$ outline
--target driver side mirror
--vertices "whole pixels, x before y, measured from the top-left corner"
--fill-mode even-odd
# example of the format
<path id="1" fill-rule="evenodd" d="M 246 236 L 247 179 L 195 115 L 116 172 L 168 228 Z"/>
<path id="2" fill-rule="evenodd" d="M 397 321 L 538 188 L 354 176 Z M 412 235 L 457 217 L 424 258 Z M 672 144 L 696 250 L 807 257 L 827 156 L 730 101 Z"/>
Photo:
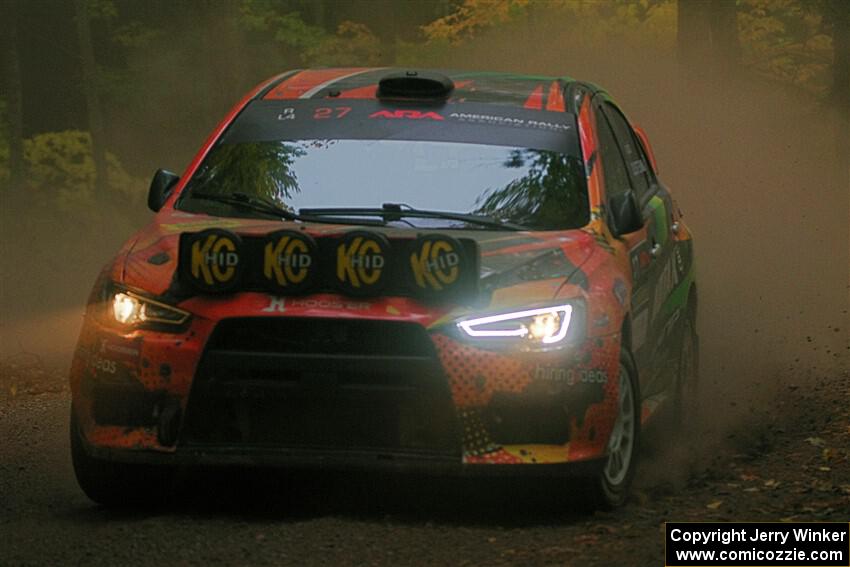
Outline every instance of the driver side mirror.
<path id="1" fill-rule="evenodd" d="M 179 180 L 179 176 L 172 172 L 162 169 L 158 169 L 154 175 L 149 190 L 147 205 L 153 212 L 158 212 L 162 207 Z"/>
<path id="2" fill-rule="evenodd" d="M 617 237 L 634 232 L 642 228 L 644 224 L 639 205 L 635 194 L 631 189 L 622 193 L 613 196 L 609 199 L 610 215 L 612 225 L 611 230 L 615 237 Z"/>

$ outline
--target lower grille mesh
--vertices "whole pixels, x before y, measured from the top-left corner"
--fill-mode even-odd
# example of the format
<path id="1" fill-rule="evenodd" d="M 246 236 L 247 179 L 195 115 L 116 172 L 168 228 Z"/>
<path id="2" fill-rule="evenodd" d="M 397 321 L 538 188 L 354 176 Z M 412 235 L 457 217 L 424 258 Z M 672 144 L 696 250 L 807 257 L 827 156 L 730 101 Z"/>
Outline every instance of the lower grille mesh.
<path id="1" fill-rule="evenodd" d="M 325 449 L 421 452 L 456 455 L 460 453 L 454 406 L 428 334 L 420 325 L 380 321 L 303 318 L 225 319 L 215 330 L 196 373 L 181 441 L 187 444 Z"/>

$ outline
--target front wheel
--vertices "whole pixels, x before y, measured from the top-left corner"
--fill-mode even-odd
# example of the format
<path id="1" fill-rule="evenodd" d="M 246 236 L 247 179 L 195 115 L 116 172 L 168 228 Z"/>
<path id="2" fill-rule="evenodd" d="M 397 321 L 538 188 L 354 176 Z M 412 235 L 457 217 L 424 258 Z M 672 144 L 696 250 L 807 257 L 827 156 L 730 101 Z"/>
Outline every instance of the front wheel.
<path id="1" fill-rule="evenodd" d="M 70 439 L 72 463 L 77 481 L 81 489 L 91 500 L 105 506 L 115 507 L 126 506 L 151 506 L 162 502 L 169 493 L 171 486 L 172 473 L 171 468 L 140 464 L 132 464 L 109 461 L 93 457 L 86 452 L 76 420 L 72 409 L 70 421 Z"/>
<path id="2" fill-rule="evenodd" d="M 607 457 L 601 472 L 597 477 L 591 480 L 590 492 L 595 505 L 609 509 L 619 507 L 625 503 L 636 469 L 637 454 L 640 435 L 640 396 L 636 370 L 630 355 L 625 351 L 620 357 L 618 379 L 617 416 L 607 446 Z"/>

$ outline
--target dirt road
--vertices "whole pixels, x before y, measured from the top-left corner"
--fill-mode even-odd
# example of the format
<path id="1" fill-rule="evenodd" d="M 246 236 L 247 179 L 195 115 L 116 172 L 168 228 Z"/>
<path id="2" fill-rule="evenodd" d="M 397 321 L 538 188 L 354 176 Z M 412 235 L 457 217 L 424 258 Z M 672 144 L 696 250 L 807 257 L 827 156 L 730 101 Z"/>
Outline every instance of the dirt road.
<path id="1" fill-rule="evenodd" d="M 21 362 L 0 367 L 0 565 L 563 565 L 660 565 L 663 557 L 663 522 L 706 520 L 850 520 L 850 376 L 843 374 L 811 380 L 804 385 L 783 382 L 767 403 L 745 408 L 736 424 L 719 431 L 708 426 L 671 448 L 671 438 L 658 430 L 646 438 L 643 464 L 633 499 L 625 508 L 613 513 L 581 513 L 570 510 L 570 500 L 555 495 L 569 490 L 568 483 L 532 484 L 502 483 L 470 484 L 427 478 L 328 475 L 290 478 L 236 470 L 219 473 L 192 470 L 180 479 L 181 496 L 162 509 L 113 512 L 90 503 L 76 486 L 69 459 L 67 413 L 70 401 L 61 373 L 45 372 Z M 743 402 L 728 401 L 731 412 Z"/>

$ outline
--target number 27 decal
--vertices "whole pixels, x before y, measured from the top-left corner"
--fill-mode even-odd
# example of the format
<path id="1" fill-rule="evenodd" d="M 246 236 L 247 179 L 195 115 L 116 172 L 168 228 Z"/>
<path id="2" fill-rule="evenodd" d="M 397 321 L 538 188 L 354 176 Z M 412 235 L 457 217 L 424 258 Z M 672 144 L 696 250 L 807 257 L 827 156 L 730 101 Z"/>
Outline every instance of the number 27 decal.
<path id="1" fill-rule="evenodd" d="M 351 111 L 351 107 L 345 106 L 341 106 L 337 107 L 320 107 L 315 109 L 313 117 L 315 119 L 328 119 L 333 118 L 338 119 L 343 117 Z"/>

